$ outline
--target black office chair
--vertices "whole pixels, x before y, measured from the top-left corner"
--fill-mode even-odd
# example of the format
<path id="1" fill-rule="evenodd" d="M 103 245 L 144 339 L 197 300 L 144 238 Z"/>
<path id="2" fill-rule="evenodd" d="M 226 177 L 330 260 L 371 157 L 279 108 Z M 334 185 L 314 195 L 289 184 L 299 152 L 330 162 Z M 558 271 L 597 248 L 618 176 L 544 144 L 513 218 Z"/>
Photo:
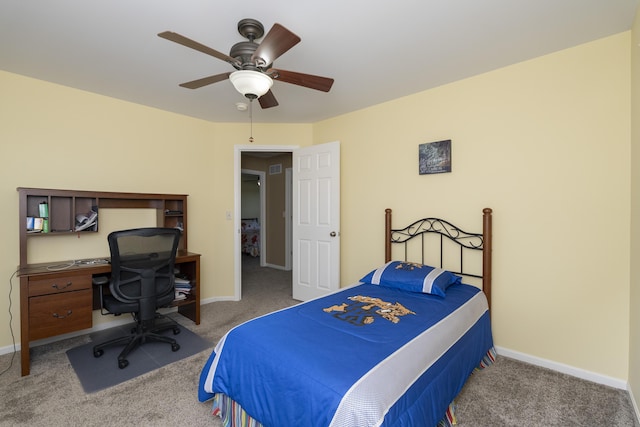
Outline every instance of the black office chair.
<path id="1" fill-rule="evenodd" d="M 111 277 L 109 283 L 110 295 L 104 295 L 100 289 L 102 307 L 112 314 L 131 313 L 136 323 L 130 335 L 110 340 L 93 347 L 93 353 L 95 357 L 103 356 L 105 347 L 126 344 L 118 357 L 118 366 L 122 369 L 128 366 L 127 354 L 147 341 L 157 341 L 169 343 L 173 352 L 179 350 L 180 346 L 172 337 L 159 334 L 163 330 L 173 329 L 173 335 L 180 334 L 180 329 L 176 323 L 156 312 L 158 308 L 168 306 L 175 298 L 174 264 L 181 231 L 173 228 L 140 228 L 113 232 L 107 236 L 111 255 Z M 157 321 L 164 318 L 164 322 Z"/>

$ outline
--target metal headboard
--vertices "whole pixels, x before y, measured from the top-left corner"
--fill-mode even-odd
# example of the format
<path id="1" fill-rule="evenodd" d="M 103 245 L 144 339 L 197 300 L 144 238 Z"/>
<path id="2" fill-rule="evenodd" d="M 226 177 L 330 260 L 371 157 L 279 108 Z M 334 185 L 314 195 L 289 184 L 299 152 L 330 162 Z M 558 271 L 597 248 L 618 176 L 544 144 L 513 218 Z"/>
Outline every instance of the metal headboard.
<path id="1" fill-rule="evenodd" d="M 460 264 L 459 271 L 451 271 L 460 275 L 482 279 L 482 288 L 491 306 L 491 281 L 492 277 L 491 268 L 492 242 L 492 209 L 486 207 L 483 211 L 483 233 L 469 233 L 447 221 L 439 218 L 423 218 L 401 229 L 392 229 L 392 209 L 385 209 L 385 261 L 388 262 L 392 260 L 391 248 L 393 244 L 404 244 L 404 260 L 407 261 L 408 251 L 408 242 L 418 236 L 421 240 L 421 263 L 424 264 L 425 250 L 424 240 L 427 233 L 438 233 L 440 240 L 440 265 L 442 269 L 443 259 L 443 245 L 446 238 L 459 246 L 460 253 L 459 258 Z M 482 275 L 465 271 L 464 266 L 464 254 L 466 250 L 481 250 L 483 255 L 482 270 Z"/>

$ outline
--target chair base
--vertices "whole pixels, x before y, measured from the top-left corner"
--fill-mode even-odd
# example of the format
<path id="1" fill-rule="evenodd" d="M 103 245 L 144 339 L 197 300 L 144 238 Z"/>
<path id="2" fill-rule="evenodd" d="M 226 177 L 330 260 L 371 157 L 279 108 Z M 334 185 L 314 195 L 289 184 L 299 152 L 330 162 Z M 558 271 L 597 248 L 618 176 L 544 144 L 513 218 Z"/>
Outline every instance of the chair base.
<path id="1" fill-rule="evenodd" d="M 126 345 L 117 358 L 119 369 L 125 369 L 129 364 L 127 357 L 133 350 L 148 341 L 163 342 L 170 344 L 173 352 L 178 351 L 180 346 L 175 339 L 164 335 L 160 335 L 159 332 L 172 329 L 174 335 L 180 334 L 180 327 L 174 322 L 160 326 L 156 325 L 154 320 L 148 323 L 136 321 L 136 328 L 132 328 L 130 335 L 115 338 L 94 346 L 93 351 L 94 358 L 101 357 L 104 353 L 104 349 L 111 346 Z M 165 317 L 157 314 L 156 319 Z"/>

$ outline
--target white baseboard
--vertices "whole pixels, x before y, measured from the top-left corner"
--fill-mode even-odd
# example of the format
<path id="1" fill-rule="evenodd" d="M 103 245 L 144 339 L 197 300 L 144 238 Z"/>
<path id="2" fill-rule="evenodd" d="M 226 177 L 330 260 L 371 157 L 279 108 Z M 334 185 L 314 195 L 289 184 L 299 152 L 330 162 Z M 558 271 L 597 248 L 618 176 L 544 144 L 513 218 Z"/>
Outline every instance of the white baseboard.
<path id="1" fill-rule="evenodd" d="M 636 420 L 639 424 L 640 422 L 640 409 L 638 406 L 633 394 L 631 387 L 630 386 L 628 390 L 632 405 L 633 405 L 636 417 Z"/>
<path id="2" fill-rule="evenodd" d="M 204 305 L 215 302 L 224 301 L 240 301 L 233 296 L 226 296 L 224 297 L 216 297 L 204 299 L 201 299 L 201 306 Z"/>
<path id="3" fill-rule="evenodd" d="M 589 381 L 628 391 L 638 420 L 640 420 L 640 410 L 637 405 L 632 392 L 627 382 L 623 380 L 599 374 L 549 360 L 537 357 L 502 347 L 496 346 L 496 352 L 500 355 L 534 365 L 546 368 Z M 47 344 L 52 342 L 106 329 L 130 322 L 130 319 L 115 319 L 112 321 L 99 324 L 92 328 L 41 340 L 30 343 L 31 347 Z M 218 301 L 234 301 L 233 297 L 216 297 L 201 300 L 202 305 Z M 0 348 L 0 355 L 9 354 L 14 351 L 14 344 Z M 20 351 L 21 347 L 20 343 L 16 343 L 15 350 Z"/>
<path id="4" fill-rule="evenodd" d="M 1 348 L 0 349 L 0 355 L 2 355 L 9 354 L 14 352 L 14 345 L 12 344 Z M 16 343 L 18 344 L 15 344 L 15 352 L 20 351 L 21 347 L 20 348 L 20 343 Z M 4 368 L 5 367 L 0 367 L 0 370 Z"/>
<path id="5" fill-rule="evenodd" d="M 266 267 L 275 269 L 280 270 L 287 271 L 291 271 L 291 269 L 287 269 L 285 266 L 272 264 L 270 263 L 266 263 L 261 267 Z"/>
<path id="6" fill-rule="evenodd" d="M 527 363 L 549 369 L 585 380 L 623 390 L 626 390 L 629 395 L 637 420 L 640 424 L 640 410 L 635 399 L 631 388 L 627 382 L 623 380 L 595 373 L 560 363 L 551 361 L 497 346 L 496 347 L 497 354 Z"/>
<path id="7" fill-rule="evenodd" d="M 579 378 L 600 384 L 606 385 L 617 389 L 628 390 L 628 383 L 624 380 L 611 377 L 599 374 L 549 360 L 540 358 L 501 347 L 496 346 L 496 352 L 500 355 L 525 362 L 534 365 L 550 369 L 562 373 Z"/>

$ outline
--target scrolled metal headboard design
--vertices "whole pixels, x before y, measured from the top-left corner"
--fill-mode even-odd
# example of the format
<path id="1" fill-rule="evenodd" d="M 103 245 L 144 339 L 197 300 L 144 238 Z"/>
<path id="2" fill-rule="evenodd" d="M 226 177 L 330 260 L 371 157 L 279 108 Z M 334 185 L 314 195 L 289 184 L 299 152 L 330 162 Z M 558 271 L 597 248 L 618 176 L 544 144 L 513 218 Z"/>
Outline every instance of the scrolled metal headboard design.
<path id="1" fill-rule="evenodd" d="M 416 237 L 421 237 L 421 263 L 424 264 L 425 250 L 424 239 L 426 234 L 435 233 L 440 236 L 440 268 L 443 268 L 443 243 L 446 238 L 459 246 L 460 252 L 459 259 L 460 263 L 459 270 L 451 272 L 470 277 L 481 278 L 483 283 L 483 289 L 490 303 L 491 281 L 492 221 L 492 212 L 491 208 L 484 208 L 483 213 L 483 233 L 472 233 L 465 231 L 449 222 L 439 218 L 423 218 L 401 229 L 393 229 L 391 225 L 391 209 L 385 209 L 385 230 L 386 234 L 385 245 L 385 258 L 386 262 L 392 261 L 391 244 L 404 244 L 404 260 L 408 261 L 408 242 Z M 483 258 L 482 274 L 464 271 L 464 250 L 482 250 Z"/>
<path id="2" fill-rule="evenodd" d="M 447 221 L 437 218 L 424 218 L 413 223 L 402 229 L 392 230 L 391 239 L 392 243 L 403 243 L 421 234 L 428 233 L 437 233 L 455 242 L 461 246 L 471 249 L 476 249 L 481 250 L 483 246 L 483 237 L 482 233 L 470 233 L 463 230 Z"/>

